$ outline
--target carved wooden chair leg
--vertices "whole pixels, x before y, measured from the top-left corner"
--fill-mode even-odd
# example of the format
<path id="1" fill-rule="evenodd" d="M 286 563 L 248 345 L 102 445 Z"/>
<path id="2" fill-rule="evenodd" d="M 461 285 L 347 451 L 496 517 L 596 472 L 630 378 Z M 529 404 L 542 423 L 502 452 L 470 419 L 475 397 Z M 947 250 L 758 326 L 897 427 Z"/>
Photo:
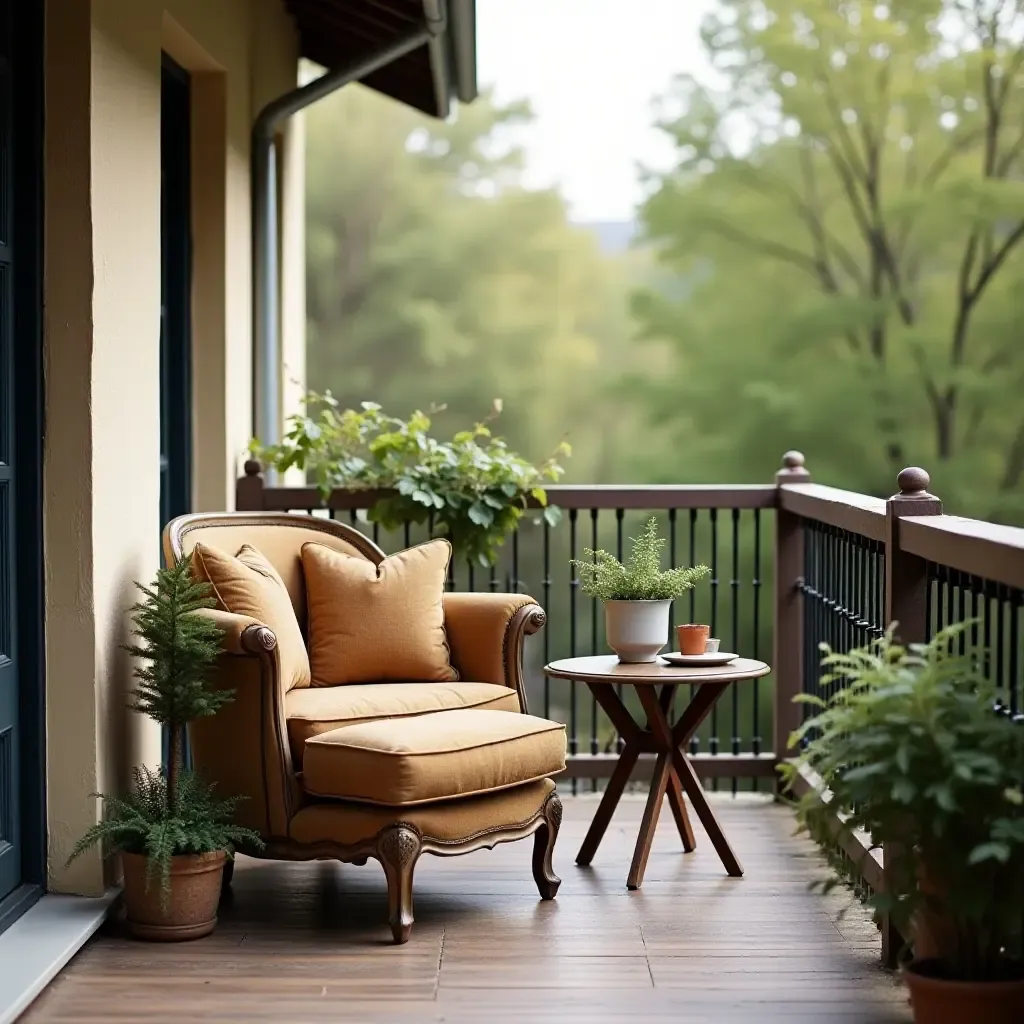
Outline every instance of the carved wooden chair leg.
<path id="1" fill-rule="evenodd" d="M 544 822 L 534 835 L 533 874 L 542 900 L 554 899 L 562 880 L 553 872 L 552 857 L 562 819 L 562 805 L 558 796 L 552 792 L 544 806 Z"/>
<path id="2" fill-rule="evenodd" d="M 422 848 L 422 839 L 420 833 L 410 825 L 398 824 L 385 829 L 377 840 L 376 855 L 384 869 L 388 888 L 389 920 L 395 944 L 402 944 L 408 941 L 413 923 L 413 876 L 415 865 Z"/>

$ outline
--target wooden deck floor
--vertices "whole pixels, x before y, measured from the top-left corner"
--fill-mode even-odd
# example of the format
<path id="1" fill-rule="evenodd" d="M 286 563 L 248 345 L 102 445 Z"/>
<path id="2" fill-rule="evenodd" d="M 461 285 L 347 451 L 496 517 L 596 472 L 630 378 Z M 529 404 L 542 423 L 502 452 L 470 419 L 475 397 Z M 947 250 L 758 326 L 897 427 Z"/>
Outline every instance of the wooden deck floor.
<path id="1" fill-rule="evenodd" d="M 716 808 L 747 873 L 743 879 L 728 879 L 700 831 L 697 852 L 684 858 L 666 808 L 642 891 L 627 893 L 625 879 L 643 803 L 625 798 L 591 869 L 577 868 L 573 858 L 597 803 L 591 797 L 565 798 L 565 819 L 554 865 L 564 881 L 556 902 L 539 903 L 530 873 L 529 841 L 450 860 L 424 858 L 417 871 L 416 924 L 405 947 L 388 946 L 383 876 L 378 866 L 296 865 L 239 860 L 234 894 L 213 937 L 193 943 L 167 947 L 129 941 L 112 925 L 86 947 L 21 1019 L 32 1024 L 121 1022 L 272 1021 L 282 1024 L 328 1021 L 470 1024 L 508 1024 L 525 1021 L 601 1024 L 644 1020 L 684 1024 L 812 1024 L 895 1024 L 910 1020 L 903 991 L 878 965 L 878 933 L 859 906 L 837 919 L 847 897 L 809 894 L 806 883 L 822 865 L 810 843 L 794 837 L 789 811 L 751 797 L 717 801 Z"/>

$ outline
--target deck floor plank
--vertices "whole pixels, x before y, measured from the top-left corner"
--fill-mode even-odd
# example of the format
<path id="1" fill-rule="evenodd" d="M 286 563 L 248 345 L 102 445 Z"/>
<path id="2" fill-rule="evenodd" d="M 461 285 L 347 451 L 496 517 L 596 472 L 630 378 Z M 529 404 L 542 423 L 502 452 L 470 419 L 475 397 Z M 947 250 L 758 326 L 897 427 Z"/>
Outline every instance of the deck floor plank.
<path id="1" fill-rule="evenodd" d="M 512 844 L 451 861 L 425 857 L 416 871 L 416 921 L 411 942 L 400 948 L 388 944 L 383 877 L 377 865 L 279 864 L 239 859 L 233 891 L 214 936 L 194 943 L 165 945 L 131 942 L 114 922 L 84 948 L 22 1018 L 26 1024 L 179 1024 L 186 1021 L 308 1023 L 343 1020 L 382 1024 L 518 1024 L 526 1020 L 564 1024 L 626 1024 L 638 1019 L 677 1024 L 902 1024 L 910 1019 L 903 990 L 878 964 L 879 935 L 863 909 L 838 892 L 827 897 L 808 891 L 808 882 L 825 869 L 810 843 L 793 835 L 793 816 L 784 808 L 750 796 L 715 799 L 715 808 L 747 871 L 743 879 L 728 879 L 699 826 L 697 852 L 683 856 L 671 816 L 663 813 L 642 890 L 629 893 L 625 881 L 644 801 L 625 797 L 591 868 L 576 867 L 573 859 L 597 805 L 591 795 L 565 799 L 565 817 L 555 861 L 564 883 L 555 902 L 538 902 L 530 873 L 530 843 Z"/>

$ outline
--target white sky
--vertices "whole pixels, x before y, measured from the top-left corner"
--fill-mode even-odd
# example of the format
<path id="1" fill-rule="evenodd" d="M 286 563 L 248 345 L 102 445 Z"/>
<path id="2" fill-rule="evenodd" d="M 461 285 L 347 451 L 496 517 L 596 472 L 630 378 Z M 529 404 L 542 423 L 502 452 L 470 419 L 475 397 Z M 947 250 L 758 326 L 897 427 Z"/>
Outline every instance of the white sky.
<path id="1" fill-rule="evenodd" d="M 652 98 L 665 91 L 675 73 L 688 72 L 703 77 L 709 71 L 700 46 L 699 22 L 714 0 L 477 0 L 479 77 L 481 85 L 493 85 L 501 102 L 524 97 L 530 101 L 537 119 L 521 136 L 527 153 L 527 182 L 534 186 L 558 185 L 569 203 L 573 220 L 630 220 L 643 194 L 637 166 L 669 167 L 672 149 L 653 125 Z"/>

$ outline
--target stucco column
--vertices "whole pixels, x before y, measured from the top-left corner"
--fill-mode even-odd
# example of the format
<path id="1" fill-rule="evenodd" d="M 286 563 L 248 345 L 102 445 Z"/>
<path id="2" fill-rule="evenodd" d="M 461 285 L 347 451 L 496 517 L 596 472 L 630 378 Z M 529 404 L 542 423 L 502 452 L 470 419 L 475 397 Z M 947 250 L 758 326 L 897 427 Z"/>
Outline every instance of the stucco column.
<path id="1" fill-rule="evenodd" d="M 159 761 L 159 727 L 127 711 L 132 666 L 119 647 L 129 635 L 128 609 L 135 598 L 133 580 L 150 580 L 159 564 L 159 441 L 160 145 L 159 10 L 143 4 L 94 0 L 92 4 L 50 0 L 47 5 L 45 292 L 46 435 L 45 464 L 47 782 L 50 886 L 55 891 L 97 895 L 111 879 L 98 849 L 66 868 L 69 848 L 98 816 L 93 791 L 124 792 L 132 763 Z"/>

